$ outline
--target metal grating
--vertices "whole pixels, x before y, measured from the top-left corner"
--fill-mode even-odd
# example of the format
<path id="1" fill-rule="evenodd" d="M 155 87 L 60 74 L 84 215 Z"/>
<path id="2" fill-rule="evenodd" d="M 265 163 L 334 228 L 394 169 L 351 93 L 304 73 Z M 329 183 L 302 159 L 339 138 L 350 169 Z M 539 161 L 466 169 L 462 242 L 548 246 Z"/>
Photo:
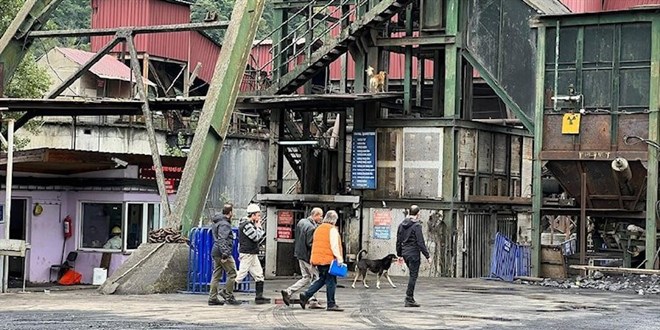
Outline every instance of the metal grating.
<path id="1" fill-rule="evenodd" d="M 495 236 L 497 227 L 492 215 L 488 213 L 477 213 L 469 212 L 464 214 L 463 243 L 463 251 L 464 255 L 462 267 L 463 269 L 463 277 L 470 278 L 488 276 L 489 272 L 493 239 Z"/>

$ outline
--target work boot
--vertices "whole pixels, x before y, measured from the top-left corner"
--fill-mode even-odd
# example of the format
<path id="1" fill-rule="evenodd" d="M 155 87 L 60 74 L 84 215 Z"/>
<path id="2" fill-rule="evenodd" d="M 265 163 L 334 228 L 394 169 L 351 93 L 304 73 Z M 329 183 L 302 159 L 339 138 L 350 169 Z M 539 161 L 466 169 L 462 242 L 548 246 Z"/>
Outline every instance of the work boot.
<path id="1" fill-rule="evenodd" d="M 309 299 L 304 293 L 300 293 L 299 297 L 300 299 L 300 304 L 303 310 L 304 309 L 306 308 L 306 305 Z"/>
<path id="2" fill-rule="evenodd" d="M 219 306 L 224 305 L 224 302 L 217 299 L 213 300 L 208 300 L 208 305 L 211 306 Z"/>
<path id="3" fill-rule="evenodd" d="M 226 300 L 226 304 L 231 305 L 241 305 L 241 302 L 237 301 L 233 295 L 229 295 L 227 299 Z"/>
<path id="4" fill-rule="evenodd" d="M 262 280 L 261 282 L 257 282 L 255 283 L 256 287 L 256 291 L 255 304 L 266 304 L 270 303 L 270 299 L 263 297 L 264 283 Z"/>
<path id="5" fill-rule="evenodd" d="M 281 293 L 283 301 L 286 304 L 284 305 L 290 306 L 290 297 L 289 293 L 285 290 L 281 290 Z"/>
<path id="6" fill-rule="evenodd" d="M 420 304 L 419 304 L 415 301 L 413 297 L 406 297 L 405 302 L 405 307 L 420 307 Z"/>

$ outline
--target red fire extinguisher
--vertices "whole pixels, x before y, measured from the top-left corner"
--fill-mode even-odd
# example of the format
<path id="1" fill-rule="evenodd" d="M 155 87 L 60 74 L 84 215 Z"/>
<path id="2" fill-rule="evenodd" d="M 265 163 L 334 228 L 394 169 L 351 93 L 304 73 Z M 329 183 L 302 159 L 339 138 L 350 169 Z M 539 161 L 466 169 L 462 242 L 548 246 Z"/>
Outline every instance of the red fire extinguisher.
<path id="1" fill-rule="evenodd" d="M 73 234 L 72 219 L 70 216 L 67 216 L 63 221 L 63 234 L 65 239 L 66 239 L 70 238 Z"/>

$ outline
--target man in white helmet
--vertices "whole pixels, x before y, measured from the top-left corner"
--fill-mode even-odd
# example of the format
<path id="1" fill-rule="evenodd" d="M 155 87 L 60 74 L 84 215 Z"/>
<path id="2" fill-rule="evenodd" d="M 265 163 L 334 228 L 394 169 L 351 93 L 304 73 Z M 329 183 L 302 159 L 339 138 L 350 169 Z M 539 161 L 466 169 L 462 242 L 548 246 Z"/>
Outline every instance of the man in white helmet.
<path id="1" fill-rule="evenodd" d="M 107 241 L 103 247 L 105 249 L 112 249 L 117 250 L 122 248 L 121 228 L 118 226 L 114 226 L 111 231 L 111 232 L 113 236 Z"/>
<path id="2" fill-rule="evenodd" d="M 263 271 L 258 256 L 260 243 L 265 236 L 265 232 L 262 228 L 261 223 L 261 208 L 256 204 L 250 204 L 247 208 L 247 218 L 244 218 L 239 225 L 239 258 L 240 262 L 239 269 L 235 282 L 241 282 L 246 277 L 248 273 L 255 279 L 256 292 L 255 303 L 260 304 L 270 303 L 270 299 L 263 297 L 264 285 L 264 278 Z"/>

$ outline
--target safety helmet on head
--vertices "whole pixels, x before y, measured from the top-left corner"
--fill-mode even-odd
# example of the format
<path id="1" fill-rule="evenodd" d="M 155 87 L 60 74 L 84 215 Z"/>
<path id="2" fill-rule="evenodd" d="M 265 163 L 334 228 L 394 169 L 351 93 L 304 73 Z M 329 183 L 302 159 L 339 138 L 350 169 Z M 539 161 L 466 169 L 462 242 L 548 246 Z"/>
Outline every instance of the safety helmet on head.
<path id="1" fill-rule="evenodd" d="M 113 227 L 111 232 L 113 233 L 111 234 L 121 234 L 121 232 L 122 232 L 120 227 L 119 226 L 114 226 L 116 227 Z"/>
<path id="2" fill-rule="evenodd" d="M 258 212 L 262 212 L 261 211 L 260 207 L 256 204 L 249 204 L 246 211 L 248 215 L 251 215 Z"/>

